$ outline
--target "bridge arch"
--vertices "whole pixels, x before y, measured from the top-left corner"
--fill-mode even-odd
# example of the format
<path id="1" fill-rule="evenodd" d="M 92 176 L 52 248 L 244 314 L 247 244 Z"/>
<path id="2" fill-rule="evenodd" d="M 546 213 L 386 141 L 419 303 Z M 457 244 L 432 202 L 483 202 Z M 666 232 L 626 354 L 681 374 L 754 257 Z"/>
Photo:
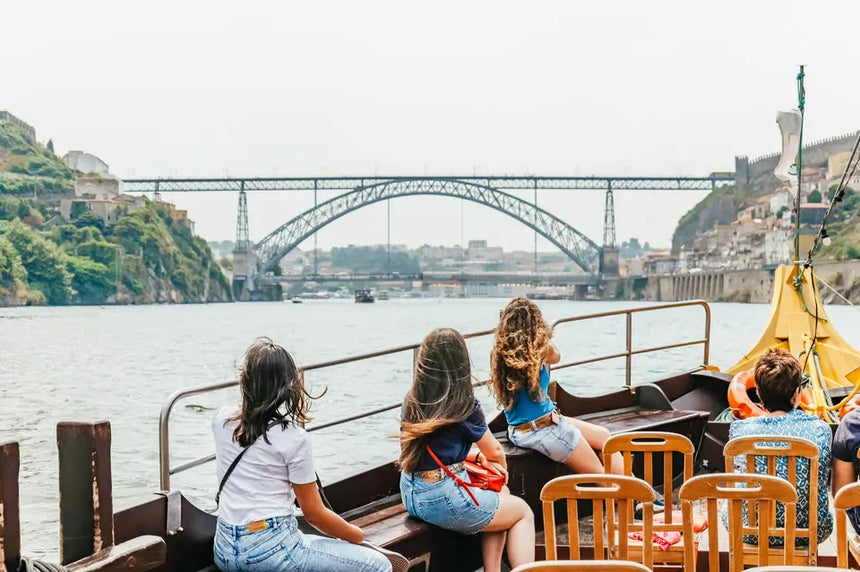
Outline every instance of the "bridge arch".
<path id="1" fill-rule="evenodd" d="M 313 234 L 335 220 L 360 208 L 388 199 L 417 195 L 448 196 L 470 201 L 487 206 L 505 214 L 533 229 L 557 247 L 585 271 L 595 275 L 598 271 L 599 247 L 594 242 L 571 226 L 547 211 L 517 197 L 482 184 L 447 178 L 408 178 L 381 182 L 366 186 L 362 186 L 324 202 L 298 215 L 270 233 L 255 246 L 255 253 L 262 268 L 269 268 Z"/>

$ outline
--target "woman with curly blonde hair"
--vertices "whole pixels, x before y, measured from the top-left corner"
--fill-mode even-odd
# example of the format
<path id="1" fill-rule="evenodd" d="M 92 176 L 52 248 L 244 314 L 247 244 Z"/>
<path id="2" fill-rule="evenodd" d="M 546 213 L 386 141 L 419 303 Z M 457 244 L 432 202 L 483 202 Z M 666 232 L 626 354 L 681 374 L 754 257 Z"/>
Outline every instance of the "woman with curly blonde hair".
<path id="1" fill-rule="evenodd" d="M 608 429 L 593 424 L 560 415 L 547 393 L 550 379 L 548 366 L 560 362 L 560 353 L 552 341 L 552 329 L 545 321 L 538 306 L 526 298 L 519 297 L 511 300 L 501 314 L 491 355 L 491 388 L 498 403 L 504 410 L 508 424 L 509 439 L 517 446 L 536 450 L 556 461 L 563 463 L 577 473 L 603 473 L 604 467 L 594 450 L 600 451 L 610 436 Z M 623 473 L 623 463 L 620 453 L 612 457 L 612 472 Z"/>

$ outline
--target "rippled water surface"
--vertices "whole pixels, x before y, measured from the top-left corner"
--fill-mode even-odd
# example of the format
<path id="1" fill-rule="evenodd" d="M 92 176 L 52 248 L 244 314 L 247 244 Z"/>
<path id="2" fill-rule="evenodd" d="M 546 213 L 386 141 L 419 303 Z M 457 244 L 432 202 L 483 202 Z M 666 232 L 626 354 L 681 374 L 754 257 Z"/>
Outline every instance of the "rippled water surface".
<path id="1" fill-rule="evenodd" d="M 439 300 L 384 300 L 368 306 L 340 300 L 287 303 L 258 303 L 188 306 L 85 307 L 0 309 L 0 441 L 18 440 L 21 447 L 21 501 L 24 553 L 53 556 L 58 550 L 58 501 L 56 423 L 61 420 L 91 421 L 110 420 L 113 433 L 112 455 L 115 507 L 121 508 L 158 488 L 158 415 L 165 398 L 178 389 L 235 379 L 244 350 L 257 336 L 266 335 L 286 346 L 303 365 L 417 342 L 434 327 L 447 326 L 467 332 L 491 329 L 505 301 L 497 299 Z M 401 401 L 410 383 L 411 351 L 307 373 L 307 381 L 313 393 L 327 387 L 328 393 L 314 405 L 315 424 Z M 391 411 L 364 420 L 313 433 L 314 457 L 324 483 L 396 456 L 397 411 Z M 711 362 L 723 368 L 731 366 L 756 342 L 769 314 L 767 305 L 713 304 Z M 210 408 L 237 400 L 237 390 L 233 388 L 181 401 L 170 424 L 173 465 L 211 453 L 210 416 Z M 560 325 L 555 336 L 566 362 L 623 352 L 626 340 L 623 316 Z M 633 348 L 638 349 L 702 338 L 704 314 L 700 308 L 686 308 L 633 317 Z M 624 384 L 624 360 L 615 360 L 556 372 L 553 376 L 574 393 L 592 394 Z M 644 382 L 703 362 L 701 345 L 635 358 L 633 370 L 634 382 Z M 216 482 L 212 463 L 175 476 L 173 484 L 209 508 Z M 651 304 L 550 301 L 539 303 L 549 320 Z M 860 321 L 854 308 L 832 306 L 829 311 L 838 329 L 853 345 L 860 345 Z M 470 340 L 474 374 L 483 380 L 487 375 L 490 338 Z M 494 407 L 484 388 L 476 391 L 487 409 Z"/>

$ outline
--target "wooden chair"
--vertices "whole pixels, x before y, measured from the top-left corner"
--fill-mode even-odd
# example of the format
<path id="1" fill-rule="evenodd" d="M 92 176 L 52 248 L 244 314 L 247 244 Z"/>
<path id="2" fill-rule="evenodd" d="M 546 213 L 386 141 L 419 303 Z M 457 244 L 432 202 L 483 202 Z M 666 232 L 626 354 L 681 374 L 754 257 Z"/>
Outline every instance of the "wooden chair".
<path id="1" fill-rule="evenodd" d="M 804 566 L 766 566 L 764 567 L 757 567 L 745 569 L 745 572 L 852 572 L 847 568 Z"/>
<path id="2" fill-rule="evenodd" d="M 608 545 L 610 557 L 618 556 L 622 560 L 628 559 L 629 534 L 632 510 L 631 503 L 643 502 L 643 538 L 652 538 L 652 526 L 654 491 L 647 483 L 634 477 L 598 474 L 565 475 L 551 480 L 542 489 L 540 497 L 543 504 L 543 518 L 547 560 L 557 560 L 557 551 L 554 501 L 566 499 L 569 536 L 570 560 L 580 560 L 578 500 L 592 500 L 594 527 L 594 560 L 604 560 L 606 545 L 604 538 L 604 508 L 611 515 L 611 506 L 618 502 L 619 512 L 617 535 L 612 517 L 608 521 Z M 653 561 L 653 544 L 649 542 L 643 545 L 643 562 L 650 569 Z"/>
<path id="3" fill-rule="evenodd" d="M 834 507 L 836 511 L 836 528 L 837 562 L 838 567 L 849 568 L 848 553 L 850 551 L 856 562 L 860 563 L 860 539 L 853 529 L 849 529 L 847 521 L 847 510 L 860 505 L 860 482 L 855 482 L 840 489 L 834 497 Z"/>
<path id="4" fill-rule="evenodd" d="M 678 434 L 663 432 L 638 432 L 612 436 L 604 445 L 603 454 L 604 467 L 608 474 L 611 469 L 610 460 L 613 453 L 620 452 L 623 457 L 624 475 L 633 476 L 633 459 L 635 454 L 643 455 L 644 479 L 649 485 L 654 486 L 654 453 L 660 453 L 663 458 L 662 478 L 666 505 L 665 520 L 664 524 L 653 524 L 653 531 L 673 531 L 683 534 L 683 523 L 679 520 L 673 521 L 672 507 L 673 489 L 673 462 L 675 453 L 683 455 L 683 481 L 693 478 L 694 445 L 687 437 Z M 684 539 L 682 535 L 682 540 L 665 551 L 660 550 L 656 552 L 656 560 L 661 563 L 674 564 L 684 563 Z M 632 559 L 641 560 L 641 547 L 635 541 L 631 545 Z M 631 530 L 642 530 L 642 525 L 637 523 L 631 526 Z M 611 520 L 614 511 L 610 511 L 607 516 Z M 633 515 L 629 514 L 629 520 L 633 520 Z"/>
<path id="5" fill-rule="evenodd" d="M 583 561 L 566 560 L 562 561 L 548 561 L 538 562 L 522 565 L 512 570 L 512 572 L 650 572 L 650 569 L 643 565 L 635 562 L 615 560 Z"/>
<path id="6" fill-rule="evenodd" d="M 808 527 L 796 529 L 796 537 L 809 539 L 808 548 L 796 551 L 800 561 L 786 563 L 817 565 L 818 552 L 817 527 L 818 489 L 819 485 L 818 478 L 820 452 L 815 444 L 803 438 L 776 436 L 761 436 L 738 437 L 728 442 L 724 448 L 726 471 L 731 474 L 734 470 L 734 457 L 746 456 L 746 472 L 750 474 L 755 473 L 755 458 L 761 456 L 766 458 L 768 475 L 775 476 L 778 457 L 786 457 L 788 465 L 788 481 L 797 492 L 797 466 L 800 459 L 804 459 L 809 463 L 810 475 L 809 492 L 809 520 Z M 743 545 L 744 564 L 756 564 L 755 555 L 758 549 L 751 545 Z M 755 529 L 757 515 L 750 509 L 748 526 Z M 772 548 L 773 556 L 778 557 L 779 548 Z M 770 522 L 775 522 L 775 504 Z M 778 560 L 772 559 L 772 563 L 777 564 Z"/>
<path id="7" fill-rule="evenodd" d="M 744 568 L 743 534 L 758 534 L 760 545 L 753 547 L 758 549 L 758 565 L 763 566 L 769 564 L 770 552 L 767 539 L 775 534 L 785 537 L 785 548 L 783 552 L 784 565 L 789 565 L 794 561 L 797 493 L 787 481 L 774 476 L 753 474 L 724 473 L 698 476 L 684 483 L 679 490 L 683 516 L 684 534 L 689 539 L 693 534 L 693 502 L 701 500 L 706 501 L 708 524 L 708 540 L 709 570 L 719 570 L 719 520 L 717 500 L 725 499 L 728 504 L 729 540 L 729 572 L 740 572 Z M 743 525 L 742 514 L 744 502 L 759 504 L 758 529 Z M 786 510 L 786 529 L 774 529 L 771 525 L 771 517 L 776 502 L 784 502 Z M 692 571 L 696 570 L 696 557 L 692 542 L 685 544 L 684 570 Z"/>

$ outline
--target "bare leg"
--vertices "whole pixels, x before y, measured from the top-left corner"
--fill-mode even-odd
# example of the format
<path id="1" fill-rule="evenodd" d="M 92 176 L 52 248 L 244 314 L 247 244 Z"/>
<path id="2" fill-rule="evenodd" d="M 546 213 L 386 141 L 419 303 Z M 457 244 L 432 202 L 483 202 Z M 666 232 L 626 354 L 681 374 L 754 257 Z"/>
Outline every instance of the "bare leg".
<path id="1" fill-rule="evenodd" d="M 565 418 L 578 429 L 579 429 L 583 437 L 592 449 L 602 452 L 606 442 L 612 436 L 608 429 L 594 424 L 569 417 Z M 623 458 L 621 453 L 614 453 L 611 457 L 611 472 L 615 474 L 624 475 Z"/>
<path id="2" fill-rule="evenodd" d="M 511 495 L 506 486 L 500 494 L 500 503 L 499 508 L 491 522 L 483 529 L 484 537 L 491 536 L 485 533 L 505 532 L 507 536 L 507 552 L 509 561 L 512 568 L 535 561 L 535 526 L 533 513 L 523 499 Z M 484 556 L 484 569 L 488 571 L 495 571 L 500 569 L 501 563 L 501 550 L 496 554 L 487 554 L 494 547 L 495 539 L 482 540 L 482 552 Z M 495 559 L 490 563 L 486 556 L 491 556 Z"/>
<path id="3" fill-rule="evenodd" d="M 563 463 L 576 473 L 580 474 L 593 473 L 604 473 L 604 469 L 603 465 L 595 452 L 585 439 L 581 439 L 571 456 Z"/>
<path id="4" fill-rule="evenodd" d="M 507 533 L 507 531 L 501 531 L 489 532 L 483 531 L 481 540 L 482 550 L 482 559 L 484 564 L 483 568 L 484 572 L 500 572 L 502 555 L 504 550 Z"/>

